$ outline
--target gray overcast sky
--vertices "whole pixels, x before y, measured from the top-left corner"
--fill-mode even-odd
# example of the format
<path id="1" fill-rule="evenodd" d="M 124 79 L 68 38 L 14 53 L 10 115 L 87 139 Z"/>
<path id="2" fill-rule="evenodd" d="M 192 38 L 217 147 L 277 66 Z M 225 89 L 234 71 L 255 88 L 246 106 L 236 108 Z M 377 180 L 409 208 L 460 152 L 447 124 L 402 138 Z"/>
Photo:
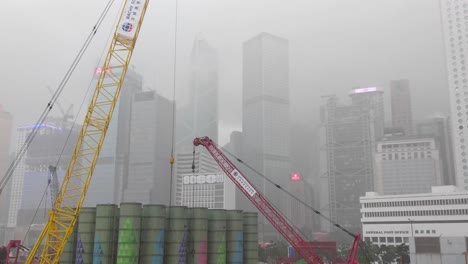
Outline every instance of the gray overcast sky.
<path id="1" fill-rule="evenodd" d="M 448 113 L 448 95 L 438 0 L 191 0 L 179 0 L 178 25 L 176 98 L 184 103 L 188 82 L 189 56 L 195 35 L 201 33 L 218 52 L 220 64 L 220 87 L 219 98 L 221 141 L 225 142 L 233 129 L 241 129 L 242 57 L 242 43 L 260 32 L 267 32 L 286 38 L 290 41 L 291 105 L 293 120 L 305 122 L 317 122 L 320 95 L 335 93 L 345 100 L 349 89 L 354 86 L 379 86 L 387 88 L 391 79 L 408 78 L 411 83 L 415 117 L 420 118 L 433 113 Z M 56 87 L 106 4 L 104 0 L 50 0 L 46 1 L 30 0 L 4 0 L 0 22 L 7 26 L 0 50 L 0 103 L 14 115 L 17 126 L 35 122 L 51 95 L 45 86 Z M 145 87 L 155 89 L 164 96 L 172 99 L 172 78 L 173 72 L 175 0 L 151 0 L 133 59 L 135 70 L 143 74 Z M 118 0 L 69 83 L 67 90 L 60 99 L 62 104 L 80 104 L 102 51 L 107 49 L 106 41 L 113 30 L 113 24 L 122 1 Z"/>

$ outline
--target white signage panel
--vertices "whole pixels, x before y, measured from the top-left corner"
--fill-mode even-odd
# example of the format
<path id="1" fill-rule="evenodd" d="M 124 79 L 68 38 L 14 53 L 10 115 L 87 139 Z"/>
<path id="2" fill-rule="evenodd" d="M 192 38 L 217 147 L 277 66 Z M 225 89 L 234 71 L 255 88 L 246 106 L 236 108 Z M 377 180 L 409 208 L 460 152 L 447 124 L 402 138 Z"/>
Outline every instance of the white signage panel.
<path id="1" fill-rule="evenodd" d="M 247 192 L 250 196 L 254 196 L 257 192 L 243 176 L 243 175 L 238 172 L 240 171 L 234 170 L 231 173 L 231 174 L 234 178 Z"/>
<path id="2" fill-rule="evenodd" d="M 135 35 L 136 28 L 139 22 L 142 12 L 143 7 L 145 0 L 128 0 L 123 10 L 122 16 L 119 24 L 117 29 L 117 33 L 128 38 L 133 39 Z"/>
<path id="3" fill-rule="evenodd" d="M 185 175 L 182 180 L 182 181 L 184 185 L 195 184 L 209 184 L 224 183 L 224 174 L 203 174 L 201 175 Z"/>

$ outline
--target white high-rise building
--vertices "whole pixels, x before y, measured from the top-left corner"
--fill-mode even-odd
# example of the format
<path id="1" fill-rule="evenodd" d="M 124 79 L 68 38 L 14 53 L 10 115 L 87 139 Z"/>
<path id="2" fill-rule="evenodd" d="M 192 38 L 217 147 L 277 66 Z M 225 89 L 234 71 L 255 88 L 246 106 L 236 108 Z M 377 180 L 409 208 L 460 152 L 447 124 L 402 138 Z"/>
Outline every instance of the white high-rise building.
<path id="1" fill-rule="evenodd" d="M 454 157 L 455 167 L 456 183 L 458 187 L 468 190 L 468 75 L 468 0 L 440 0 L 442 23 L 445 43 L 446 61 L 450 99 L 452 134 Z"/>
<path id="2" fill-rule="evenodd" d="M 217 184 L 205 184 L 198 184 L 196 187 L 193 182 L 184 182 L 184 178 L 189 175 L 193 176 L 196 175 L 224 175 L 224 173 L 205 148 L 201 147 L 196 148 L 196 153 L 188 152 L 180 152 L 176 154 L 175 161 L 175 172 L 176 176 L 174 186 L 175 184 L 175 201 L 171 204 L 190 206 L 201 206 L 206 200 L 196 202 L 190 198 L 194 192 L 190 188 L 196 188 L 200 187 L 199 192 L 207 191 L 213 188 L 220 188 L 220 186 L 232 188 L 227 192 L 229 193 L 233 192 L 235 186 L 228 186 L 223 183 L 231 181 L 225 177 L 223 177 L 223 181 L 216 180 Z M 204 197 L 208 199 L 208 197 L 215 199 L 215 196 L 210 193 L 209 194 L 205 192 Z M 221 204 L 209 203 L 210 208 L 218 208 Z M 234 195 L 230 197 L 235 201 Z"/>

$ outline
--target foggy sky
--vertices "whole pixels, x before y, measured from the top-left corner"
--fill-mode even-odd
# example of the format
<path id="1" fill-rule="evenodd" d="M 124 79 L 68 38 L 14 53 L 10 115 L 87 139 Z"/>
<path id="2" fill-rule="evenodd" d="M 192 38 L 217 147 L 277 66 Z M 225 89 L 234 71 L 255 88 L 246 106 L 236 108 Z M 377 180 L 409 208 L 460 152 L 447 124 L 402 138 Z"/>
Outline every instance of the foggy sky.
<path id="1" fill-rule="evenodd" d="M 318 122 L 320 95 L 336 94 L 346 100 L 348 92 L 354 86 L 383 86 L 388 99 L 390 79 L 409 78 L 413 97 L 413 113 L 417 119 L 432 113 L 448 114 L 448 94 L 438 0 L 223 0 L 178 0 L 176 97 L 178 105 L 186 103 L 189 77 L 189 60 L 194 38 L 199 32 L 219 53 L 219 83 L 220 143 L 226 143 L 231 130 L 241 130 L 242 104 L 242 42 L 261 32 L 267 32 L 288 39 L 290 46 L 290 68 L 291 112 L 293 120 L 305 123 Z M 2 9 L 1 24 L 6 25 L 0 51 L 0 104 L 14 115 L 16 126 L 34 123 L 50 97 L 46 85 L 55 89 L 106 4 L 103 0 L 36 1 L 30 0 L 19 1 L 5 0 Z M 154 89 L 167 98 L 172 98 L 175 15 L 175 0 L 151 0 L 132 61 L 136 71 L 144 75 L 144 87 Z M 73 76 L 60 100 L 63 105 L 75 103 L 75 113 L 82 101 L 92 77 L 92 73 L 102 52 L 108 48 L 106 41 L 114 29 L 113 24 L 122 1 L 116 2 Z M 390 114 L 386 111 L 388 123 Z"/>

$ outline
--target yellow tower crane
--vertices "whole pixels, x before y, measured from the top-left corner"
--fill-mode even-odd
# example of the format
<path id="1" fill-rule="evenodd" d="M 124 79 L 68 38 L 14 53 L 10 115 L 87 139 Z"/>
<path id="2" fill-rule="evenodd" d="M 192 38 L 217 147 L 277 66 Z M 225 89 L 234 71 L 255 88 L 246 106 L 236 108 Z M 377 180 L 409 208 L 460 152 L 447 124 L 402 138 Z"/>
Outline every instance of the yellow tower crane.
<path id="1" fill-rule="evenodd" d="M 112 117 L 137 39 L 142 24 L 149 0 L 126 0 L 121 14 L 109 49 L 90 104 L 63 181 L 54 206 L 50 213 L 49 219 L 26 260 L 27 264 L 31 263 L 35 260 L 37 251 L 42 247 L 41 254 L 39 258 L 40 263 L 58 263 L 62 252 L 76 222 L 85 198 L 86 193 L 101 150 L 108 127 Z"/>

